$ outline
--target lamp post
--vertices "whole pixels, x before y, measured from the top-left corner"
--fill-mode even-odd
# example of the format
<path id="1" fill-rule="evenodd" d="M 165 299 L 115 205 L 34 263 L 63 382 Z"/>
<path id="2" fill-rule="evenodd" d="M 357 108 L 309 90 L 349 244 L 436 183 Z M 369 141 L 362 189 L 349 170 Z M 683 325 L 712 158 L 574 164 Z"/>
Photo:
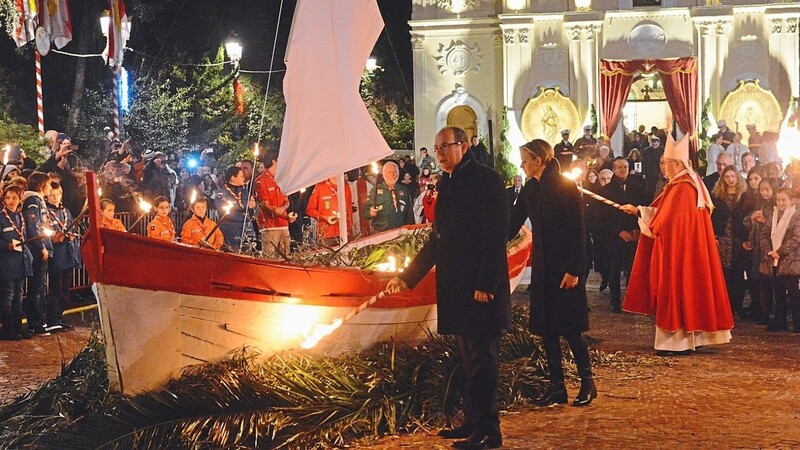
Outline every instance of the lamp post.
<path id="1" fill-rule="evenodd" d="M 233 65 L 234 74 L 233 85 L 236 114 L 240 116 L 244 115 L 245 111 L 245 105 L 244 92 L 239 80 L 239 63 L 242 57 L 243 49 L 236 34 L 232 33 L 224 45 L 225 46 L 225 50 Z"/>
<path id="2" fill-rule="evenodd" d="M 591 0 L 575 0 L 575 6 L 577 11 L 589 11 L 591 10 L 592 2 Z"/>

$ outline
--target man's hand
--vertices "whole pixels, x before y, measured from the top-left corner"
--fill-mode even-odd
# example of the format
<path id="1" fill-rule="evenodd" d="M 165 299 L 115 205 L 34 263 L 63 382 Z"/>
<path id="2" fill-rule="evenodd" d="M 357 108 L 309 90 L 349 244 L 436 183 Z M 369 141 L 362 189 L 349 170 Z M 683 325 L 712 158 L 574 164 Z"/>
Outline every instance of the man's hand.
<path id="1" fill-rule="evenodd" d="M 47 261 L 49 258 L 49 253 L 47 249 L 42 249 L 41 251 L 42 261 Z"/>
<path id="2" fill-rule="evenodd" d="M 561 283 L 560 288 L 567 290 L 575 288 L 578 284 L 579 280 L 579 277 L 568 273 L 565 273 Z"/>
<path id="3" fill-rule="evenodd" d="M 396 294 L 400 292 L 408 289 L 407 285 L 403 280 L 398 277 L 393 277 L 389 282 L 384 290 L 384 292 L 388 295 Z"/>
<path id="4" fill-rule="evenodd" d="M 619 233 L 619 236 L 623 241 L 628 242 L 632 242 L 634 239 L 630 232 L 624 230 Z"/>
<path id="5" fill-rule="evenodd" d="M 638 207 L 630 204 L 625 204 L 627 205 L 621 205 L 620 210 L 628 214 L 633 215 L 638 215 L 639 212 Z"/>
<path id="6" fill-rule="evenodd" d="M 336 224 L 338 220 L 337 216 L 333 215 L 332 215 L 325 217 L 326 222 L 331 225 Z"/>
<path id="7" fill-rule="evenodd" d="M 492 293 L 478 290 L 474 290 L 474 300 L 478 302 L 484 303 L 488 303 L 489 301 L 494 299 L 494 295 Z"/>
<path id="8" fill-rule="evenodd" d="M 382 208 L 380 208 L 376 206 L 372 206 L 371 208 L 370 206 L 370 216 L 372 217 L 376 217 L 378 213 Z"/>
<path id="9" fill-rule="evenodd" d="M 55 243 L 61 243 L 65 241 L 67 237 L 64 233 L 60 232 L 56 232 L 52 238 L 52 242 Z"/>

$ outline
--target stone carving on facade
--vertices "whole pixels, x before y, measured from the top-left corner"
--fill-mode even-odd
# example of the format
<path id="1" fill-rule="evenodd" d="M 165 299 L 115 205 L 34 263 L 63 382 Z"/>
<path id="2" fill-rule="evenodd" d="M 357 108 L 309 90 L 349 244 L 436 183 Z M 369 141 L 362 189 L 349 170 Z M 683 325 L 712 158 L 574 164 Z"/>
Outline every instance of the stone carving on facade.
<path id="1" fill-rule="evenodd" d="M 796 33 L 798 29 L 798 19 L 795 17 L 790 18 L 786 19 L 786 24 L 787 32 L 790 33 Z"/>
<path id="2" fill-rule="evenodd" d="M 566 34 L 570 41 L 578 41 L 582 39 L 583 35 L 583 27 L 579 25 L 569 25 L 564 28 Z"/>
<path id="3" fill-rule="evenodd" d="M 460 40 L 451 40 L 449 45 L 446 47 L 442 44 L 439 45 L 438 54 L 435 58 L 438 66 L 438 70 L 443 74 L 450 72 L 456 76 L 463 76 L 470 72 L 477 72 L 480 68 L 482 59 L 481 50 L 476 42 L 473 46 L 469 46 Z"/>
<path id="4" fill-rule="evenodd" d="M 518 34 L 519 42 L 524 44 L 529 42 L 529 37 L 530 29 L 524 28 L 520 28 L 522 29 L 518 29 Z"/>
<path id="5" fill-rule="evenodd" d="M 511 44 L 515 42 L 515 34 L 513 29 L 504 29 L 503 32 L 503 38 L 505 43 L 507 44 Z"/>
<path id="6" fill-rule="evenodd" d="M 593 24 L 584 26 L 583 31 L 584 35 L 584 39 L 589 41 L 594 40 L 602 29 L 602 25 Z"/>
<path id="7" fill-rule="evenodd" d="M 567 50 L 554 43 L 544 43 L 535 54 L 538 68 L 537 70 L 541 70 L 546 73 L 557 73 L 562 72 L 567 60 Z"/>
<path id="8" fill-rule="evenodd" d="M 749 137 L 746 127 L 747 124 L 755 124 L 760 131 L 778 131 L 781 126 L 783 115 L 780 105 L 772 92 L 761 87 L 759 80 L 741 80 L 738 87 L 726 95 L 721 105 L 719 118 L 725 119 L 732 129 L 736 129 L 738 124 L 738 129 L 743 135 L 745 142 Z"/>
<path id="9" fill-rule="evenodd" d="M 650 56 L 659 54 L 663 50 L 667 43 L 667 34 L 659 25 L 651 23 L 645 23 L 634 26 L 628 35 L 627 40 L 628 44 L 637 56 Z"/>
<path id="10" fill-rule="evenodd" d="M 772 28 L 771 30 L 773 34 L 777 34 L 782 32 L 783 24 L 783 20 L 779 18 L 777 18 L 771 20 Z"/>
<path id="11" fill-rule="evenodd" d="M 544 139 L 554 145 L 561 139 L 560 130 L 569 129 L 577 136 L 582 123 L 580 119 L 576 108 L 572 101 L 561 93 L 559 86 L 553 87 L 539 87 L 539 92 L 527 101 L 523 109 L 520 120 L 522 133 L 526 140 L 530 140 L 538 138 Z"/>
<path id="12" fill-rule="evenodd" d="M 412 47 L 414 50 L 420 50 L 424 49 L 425 45 L 425 36 L 421 34 L 412 33 L 411 35 L 411 39 Z"/>
<path id="13" fill-rule="evenodd" d="M 455 105 L 460 106 L 466 105 L 469 94 L 463 86 L 456 84 L 456 90 L 452 91 L 452 95 Z"/>

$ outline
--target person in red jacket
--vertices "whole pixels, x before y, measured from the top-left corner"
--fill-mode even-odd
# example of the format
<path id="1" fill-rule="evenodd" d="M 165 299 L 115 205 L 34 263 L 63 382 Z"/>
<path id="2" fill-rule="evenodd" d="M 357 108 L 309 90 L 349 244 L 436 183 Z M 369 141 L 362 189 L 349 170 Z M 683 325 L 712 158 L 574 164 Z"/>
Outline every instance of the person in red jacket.
<path id="1" fill-rule="evenodd" d="M 320 241 L 327 246 L 334 246 L 339 244 L 339 238 L 337 181 L 336 177 L 331 177 L 324 181 L 316 184 L 313 192 L 309 200 L 306 211 L 307 215 L 317 220 L 318 241 Z M 350 206 L 352 203 L 352 195 L 348 185 L 344 186 L 346 194 L 345 203 L 347 210 L 347 225 L 348 235 L 352 236 L 352 210 Z"/>

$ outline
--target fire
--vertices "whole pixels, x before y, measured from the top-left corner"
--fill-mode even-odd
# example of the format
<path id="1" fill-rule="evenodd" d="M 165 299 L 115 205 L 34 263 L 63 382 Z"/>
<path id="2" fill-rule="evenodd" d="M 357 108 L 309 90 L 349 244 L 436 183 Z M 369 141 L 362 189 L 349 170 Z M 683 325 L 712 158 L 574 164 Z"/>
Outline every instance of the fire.
<path id="1" fill-rule="evenodd" d="M 372 164 L 371 162 L 371 171 L 376 175 L 378 174 L 379 170 L 377 162 L 373 162 Z"/>
<path id="2" fill-rule="evenodd" d="M 190 200 L 190 205 L 192 205 L 196 202 L 197 198 L 197 191 L 194 189 L 192 189 Z"/>
<path id="3" fill-rule="evenodd" d="M 257 159 L 260 153 L 260 148 L 258 143 L 255 143 L 254 150 L 254 155 Z"/>
<path id="4" fill-rule="evenodd" d="M 9 156 L 11 149 L 10 145 L 6 145 L 4 149 L 3 166 L 7 165 L 9 160 Z"/>
<path id="5" fill-rule="evenodd" d="M 139 206 L 141 210 L 145 213 L 149 213 L 150 212 L 152 208 L 152 204 L 151 204 L 142 198 L 142 199 L 139 200 Z"/>
<path id="6" fill-rule="evenodd" d="M 55 231 L 47 227 L 42 227 L 42 232 L 46 237 L 50 237 L 54 235 L 55 233 Z"/>
<path id="7" fill-rule="evenodd" d="M 779 138 L 775 145 L 776 145 L 778 153 L 784 167 L 788 166 L 793 161 L 800 161 L 800 132 L 797 128 L 786 125 L 780 131 Z"/>
<path id="8" fill-rule="evenodd" d="M 224 207 L 222 208 L 226 216 L 227 215 L 228 215 L 234 206 L 234 204 L 232 201 L 228 201 Z"/>
<path id="9" fill-rule="evenodd" d="M 563 172 L 563 176 L 573 181 L 578 179 L 583 173 L 582 169 L 575 167 L 577 168 L 573 168 L 571 171 L 564 173 Z"/>
<path id="10" fill-rule="evenodd" d="M 305 349 L 310 349 L 317 345 L 322 339 L 331 334 L 342 325 L 343 321 L 342 319 L 337 319 L 327 325 L 316 325 L 310 335 L 304 334 L 305 340 L 301 343 L 301 347 Z"/>
<path id="11" fill-rule="evenodd" d="M 382 272 L 402 272 L 410 264 L 411 258 L 407 255 L 403 261 L 402 265 L 399 265 L 396 257 L 390 254 L 387 258 L 386 262 L 376 264 L 376 270 Z"/>

